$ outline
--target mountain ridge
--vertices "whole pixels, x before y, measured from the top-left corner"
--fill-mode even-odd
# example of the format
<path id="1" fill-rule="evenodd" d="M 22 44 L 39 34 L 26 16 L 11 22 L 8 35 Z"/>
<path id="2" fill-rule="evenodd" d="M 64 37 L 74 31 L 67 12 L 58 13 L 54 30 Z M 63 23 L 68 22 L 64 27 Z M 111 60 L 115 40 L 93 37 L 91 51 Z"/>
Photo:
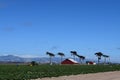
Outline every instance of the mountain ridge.
<path id="1" fill-rule="evenodd" d="M 11 55 L 6 55 L 4 56 L 0 56 L 0 62 L 28 62 L 35 61 L 39 63 L 49 63 L 49 59 L 51 58 L 47 57 L 40 57 L 28 58 L 24 58 L 19 56 Z M 52 62 L 55 63 L 60 63 L 61 59 L 60 57 L 54 57 L 53 59 L 52 57 Z M 83 62 L 85 63 L 87 61 L 93 61 L 98 62 L 92 59 L 87 59 Z M 77 61 L 79 62 L 79 60 L 77 57 L 76 60 Z M 66 58 L 63 58 L 64 61 Z"/>
<path id="2" fill-rule="evenodd" d="M 41 63 L 49 63 L 49 57 L 39 57 L 29 58 L 25 58 L 17 56 L 11 55 L 8 55 L 4 56 L 0 56 L 0 61 L 3 62 L 28 62 L 35 61 Z M 54 59 L 53 57 L 53 62 L 56 63 L 60 62 L 60 58 L 56 57 Z"/>

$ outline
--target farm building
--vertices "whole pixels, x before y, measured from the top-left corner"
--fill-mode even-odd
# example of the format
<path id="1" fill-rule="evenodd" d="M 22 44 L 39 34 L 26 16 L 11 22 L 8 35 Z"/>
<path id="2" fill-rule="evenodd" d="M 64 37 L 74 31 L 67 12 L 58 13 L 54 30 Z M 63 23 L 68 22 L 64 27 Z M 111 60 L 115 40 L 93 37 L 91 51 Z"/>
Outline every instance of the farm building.
<path id="1" fill-rule="evenodd" d="M 72 59 L 65 59 L 65 60 L 60 63 L 62 64 L 78 64 L 78 62 Z"/>
<path id="2" fill-rule="evenodd" d="M 86 61 L 86 64 L 91 65 L 96 65 L 96 63 L 91 61 Z"/>

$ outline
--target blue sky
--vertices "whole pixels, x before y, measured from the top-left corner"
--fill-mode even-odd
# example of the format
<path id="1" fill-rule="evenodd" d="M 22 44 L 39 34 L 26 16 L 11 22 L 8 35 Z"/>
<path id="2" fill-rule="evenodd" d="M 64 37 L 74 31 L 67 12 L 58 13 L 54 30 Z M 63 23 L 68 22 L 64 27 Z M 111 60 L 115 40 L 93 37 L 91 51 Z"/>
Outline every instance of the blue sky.
<path id="1" fill-rule="evenodd" d="M 114 61 L 120 61 L 120 35 L 119 37 L 120 31 L 120 1 L 118 0 L 0 0 L 0 55 L 5 55 L 10 54 L 22 56 L 26 57 L 35 56 L 41 57 L 46 56 L 46 51 L 48 51 L 52 52 L 56 54 L 58 52 L 64 52 L 66 55 L 66 57 L 71 57 L 70 52 L 71 50 L 75 50 L 80 54 L 86 56 L 87 58 L 91 58 L 96 59 L 94 53 L 100 51 L 106 54 L 111 56 L 111 60 Z"/>

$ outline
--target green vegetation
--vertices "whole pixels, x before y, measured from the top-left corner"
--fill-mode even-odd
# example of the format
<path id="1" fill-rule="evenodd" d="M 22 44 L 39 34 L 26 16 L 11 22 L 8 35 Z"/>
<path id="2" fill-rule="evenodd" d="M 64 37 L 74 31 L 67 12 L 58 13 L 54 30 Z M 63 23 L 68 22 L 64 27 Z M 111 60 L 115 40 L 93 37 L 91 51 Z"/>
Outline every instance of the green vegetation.
<path id="1" fill-rule="evenodd" d="M 39 64 L 37 62 L 33 61 L 32 61 L 30 65 L 31 66 L 37 66 Z"/>
<path id="2" fill-rule="evenodd" d="M 51 65 L 53 66 L 47 65 L 32 66 L 22 65 L 17 66 L 15 65 L 0 65 L 0 80 L 28 80 L 38 78 L 50 77 L 54 77 L 66 75 L 70 75 L 83 74 L 94 73 L 101 72 L 112 71 L 116 71 L 120 70 L 120 65 Z"/>

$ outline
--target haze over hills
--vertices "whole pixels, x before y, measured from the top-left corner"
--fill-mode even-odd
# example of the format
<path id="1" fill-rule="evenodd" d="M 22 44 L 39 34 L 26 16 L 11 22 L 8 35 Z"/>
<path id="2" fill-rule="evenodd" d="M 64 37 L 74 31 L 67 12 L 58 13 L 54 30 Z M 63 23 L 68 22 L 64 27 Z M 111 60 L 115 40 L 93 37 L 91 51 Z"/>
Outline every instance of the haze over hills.
<path id="1" fill-rule="evenodd" d="M 11 55 L 8 55 L 4 56 L 0 56 L 0 61 L 5 62 L 28 62 L 35 61 L 41 63 L 49 63 L 49 57 L 44 57 L 38 58 L 40 57 L 30 58 L 25 58 L 17 56 Z M 60 62 L 60 58 L 55 58 L 54 56 L 53 61 L 55 63 L 59 63 Z"/>
<path id="2" fill-rule="evenodd" d="M 28 62 L 35 61 L 41 63 L 49 63 L 49 57 L 41 57 L 29 58 L 25 58 L 17 56 L 11 55 L 8 55 L 4 56 L 0 56 L 0 61 L 7 62 Z M 61 59 L 60 57 L 55 57 L 51 59 L 53 60 L 52 61 L 55 63 L 59 63 Z M 63 60 L 65 59 L 64 57 Z"/>
<path id="3" fill-rule="evenodd" d="M 35 61 L 39 63 L 49 63 L 49 57 L 39 57 L 29 58 L 25 58 L 17 56 L 11 55 L 7 55 L 5 56 L 0 56 L 0 62 L 28 62 Z M 54 57 L 53 59 L 52 57 L 52 62 L 56 63 L 60 63 L 61 59 L 60 57 Z M 97 63 L 97 58 L 96 60 L 92 59 L 85 59 L 84 62 L 89 61 L 93 61 Z M 79 63 L 79 60 L 76 56 L 76 59 Z M 63 60 L 65 59 L 67 58 L 63 58 Z M 103 62 L 103 60 L 100 61 Z M 115 63 L 116 63 L 116 62 L 115 61 Z"/>

